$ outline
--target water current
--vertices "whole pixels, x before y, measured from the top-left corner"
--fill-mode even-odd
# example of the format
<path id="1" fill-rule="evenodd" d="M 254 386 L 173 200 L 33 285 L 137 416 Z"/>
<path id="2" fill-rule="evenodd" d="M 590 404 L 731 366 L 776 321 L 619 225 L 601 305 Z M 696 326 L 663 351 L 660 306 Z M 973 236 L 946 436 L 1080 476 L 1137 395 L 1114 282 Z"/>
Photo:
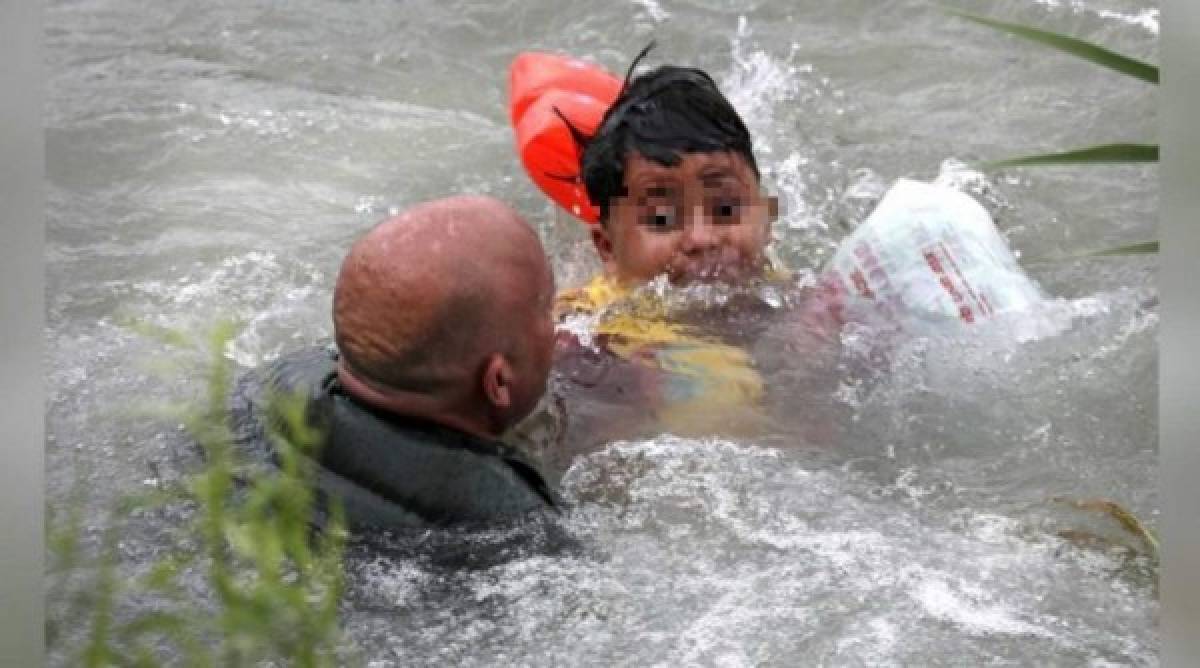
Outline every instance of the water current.
<path id="1" fill-rule="evenodd" d="M 818 270 L 897 177 L 936 180 L 976 196 L 1050 300 L 1016 317 L 1041 324 L 1037 337 L 1017 337 L 1006 320 L 891 339 L 883 356 L 871 326 L 848 326 L 830 352 L 809 357 L 788 342 L 789 331 L 767 328 L 757 341 L 775 421 L 753 437 L 652 433 L 596 444 L 570 457 L 561 485 L 575 508 L 563 522 L 588 548 L 571 554 L 532 554 L 463 572 L 434 568 L 416 552 L 353 553 L 343 624 L 368 665 L 1157 665 L 1157 565 L 1146 546 L 1110 517 L 1054 499 L 1108 499 L 1157 526 L 1157 295 L 1154 257 L 1084 257 L 1085 252 L 1154 238 L 1158 195 L 1155 166 L 977 171 L 976 161 L 1096 143 L 1154 141 L 1156 104 L 1153 87 L 955 19 L 918 0 L 635 0 L 607 3 L 502 0 L 491 3 L 372 0 L 238 1 L 53 0 L 47 7 L 47 492 L 51 505 L 62 503 L 81 479 L 97 510 L 118 493 L 155 487 L 187 473 L 176 454 L 186 440 L 176 424 L 128 411 L 151 400 L 195 398 L 201 379 L 162 371 L 174 353 L 122 323 L 136 319 L 195 333 L 228 316 L 245 325 L 227 352 L 243 368 L 328 337 L 331 282 L 348 243 L 380 219 L 417 201 L 459 192 L 488 193 L 510 202 L 536 227 L 550 253 L 560 286 L 579 285 L 598 268 L 582 227 L 554 209 L 525 177 L 514 155 L 506 108 L 507 65 L 522 49 L 567 52 L 620 72 L 650 38 L 660 45 L 648 61 L 697 65 L 711 72 L 750 124 L 765 182 L 782 201 L 773 250 L 793 270 Z M 1142 0 L 980 0 L 961 7 L 1071 33 L 1156 62 L 1159 10 Z M 122 542 L 123 568 L 136 573 L 157 555 L 156 529 L 180 518 L 164 514 Z M 85 523 L 94 542 L 103 516 L 94 509 Z"/>

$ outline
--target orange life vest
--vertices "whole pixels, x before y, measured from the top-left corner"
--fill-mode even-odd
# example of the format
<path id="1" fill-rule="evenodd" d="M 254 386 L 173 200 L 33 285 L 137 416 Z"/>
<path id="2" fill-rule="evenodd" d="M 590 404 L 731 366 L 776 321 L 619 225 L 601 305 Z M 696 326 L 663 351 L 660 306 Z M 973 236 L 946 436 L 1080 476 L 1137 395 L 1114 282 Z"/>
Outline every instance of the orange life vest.
<path id="1" fill-rule="evenodd" d="M 516 148 L 525 169 L 535 184 L 549 197 L 569 213 L 588 223 L 599 222 L 599 209 L 589 200 L 579 172 L 582 149 L 576 141 L 565 119 L 578 131 L 588 136 L 595 132 L 604 114 L 616 99 L 622 86 L 622 81 L 599 66 L 566 56 L 534 52 L 525 52 L 518 55 L 510 67 L 509 111 L 516 138 Z"/>

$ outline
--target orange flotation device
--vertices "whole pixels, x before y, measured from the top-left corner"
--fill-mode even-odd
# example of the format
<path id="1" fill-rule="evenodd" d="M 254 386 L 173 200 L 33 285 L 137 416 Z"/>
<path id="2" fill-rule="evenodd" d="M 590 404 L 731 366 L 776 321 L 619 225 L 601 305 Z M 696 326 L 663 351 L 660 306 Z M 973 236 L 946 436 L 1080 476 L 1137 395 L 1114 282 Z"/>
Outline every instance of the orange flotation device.
<path id="1" fill-rule="evenodd" d="M 581 150 L 564 118 L 580 132 L 588 136 L 595 132 L 604 114 L 616 99 L 622 86 L 622 81 L 599 66 L 573 58 L 545 53 L 525 52 L 517 56 L 510 67 L 509 111 L 516 138 L 516 148 L 525 169 L 533 181 L 545 194 L 571 214 L 588 223 L 597 223 L 600 210 L 590 202 L 579 174 Z"/>

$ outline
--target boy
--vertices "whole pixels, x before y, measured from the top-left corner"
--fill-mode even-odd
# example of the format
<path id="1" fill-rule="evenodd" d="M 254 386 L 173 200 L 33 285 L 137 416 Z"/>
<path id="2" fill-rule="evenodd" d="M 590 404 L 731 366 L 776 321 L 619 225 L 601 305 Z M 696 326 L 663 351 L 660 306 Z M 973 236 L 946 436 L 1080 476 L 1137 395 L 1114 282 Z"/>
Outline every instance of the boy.
<path id="1" fill-rule="evenodd" d="M 764 253 L 776 207 L 774 198 L 762 195 L 749 133 L 740 117 L 707 74 L 695 68 L 663 66 L 629 81 L 583 150 L 580 173 L 589 197 L 600 209 L 600 223 L 591 226 L 591 238 L 606 272 L 593 282 L 623 288 L 633 287 L 665 273 L 673 284 L 719 280 L 735 283 L 762 276 L 768 264 Z"/>
<path id="2" fill-rule="evenodd" d="M 575 317 L 593 319 L 593 335 L 605 355 L 575 343 L 560 350 L 559 367 L 569 384 L 588 389 L 577 411 L 592 415 L 597 426 L 649 420 L 675 433 L 746 432 L 761 423 L 762 381 L 747 353 L 723 336 L 669 319 L 631 298 L 634 289 L 663 274 L 674 287 L 705 282 L 744 285 L 782 276 L 771 268 L 765 252 L 777 206 L 774 198 L 762 194 L 749 130 L 709 75 L 698 69 L 663 65 L 628 82 L 583 149 L 580 173 L 590 199 L 600 210 L 600 220 L 589 230 L 604 271 L 583 287 L 560 294 L 555 307 L 560 322 Z M 606 441 L 615 434 L 591 434 Z M 611 419 L 614 408 L 626 419 Z M 607 399 L 611 406 L 594 405 Z"/>

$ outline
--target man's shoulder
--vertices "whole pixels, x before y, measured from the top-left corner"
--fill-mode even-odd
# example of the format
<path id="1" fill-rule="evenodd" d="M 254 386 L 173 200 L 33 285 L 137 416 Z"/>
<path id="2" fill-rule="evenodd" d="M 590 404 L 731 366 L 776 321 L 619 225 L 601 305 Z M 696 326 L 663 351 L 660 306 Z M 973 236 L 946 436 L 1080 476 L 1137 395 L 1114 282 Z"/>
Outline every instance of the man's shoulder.
<path id="1" fill-rule="evenodd" d="M 245 375 L 240 392 L 245 437 L 247 448 L 261 458 L 273 456 L 267 430 L 274 429 L 286 438 L 298 428 L 312 428 L 320 445 L 315 455 L 322 483 L 336 482 L 326 491 L 345 500 L 350 520 L 358 516 L 372 523 L 383 517 L 418 517 L 430 524 L 453 523 L 462 520 L 482 521 L 560 504 L 538 468 L 519 451 L 497 440 L 485 439 L 423 419 L 378 410 L 360 402 L 341 389 L 337 379 L 337 350 L 325 344 L 289 352 Z M 404 513 L 380 512 L 393 504 L 403 508 Z M 372 498 L 382 505 L 373 509 Z"/>
<path id="2" fill-rule="evenodd" d="M 280 407 L 289 400 L 301 404 L 311 404 L 336 374 L 336 350 L 331 343 L 319 343 L 283 354 L 254 368 L 245 369 L 236 377 L 229 395 L 227 406 L 235 442 L 252 461 L 269 463 L 275 458 L 270 449 L 268 434 L 286 425 L 280 423 Z"/>
<path id="3" fill-rule="evenodd" d="M 338 355 L 336 347 L 331 343 L 322 343 L 298 349 L 281 355 L 273 361 L 261 367 L 262 379 L 275 391 L 281 392 L 294 391 L 304 391 L 314 384 L 328 384 L 331 376 L 336 374 Z"/>
<path id="4" fill-rule="evenodd" d="M 453 521 L 458 518 L 482 520 L 491 515 L 518 514 L 542 505 L 553 507 L 558 505 L 558 498 L 550 489 L 538 466 L 516 449 L 498 440 L 486 439 L 446 426 L 413 417 L 380 412 L 358 404 L 344 394 L 333 397 L 333 416 L 330 435 L 321 459 L 324 466 L 375 490 L 386 498 L 404 499 L 423 516 L 435 521 Z"/>

